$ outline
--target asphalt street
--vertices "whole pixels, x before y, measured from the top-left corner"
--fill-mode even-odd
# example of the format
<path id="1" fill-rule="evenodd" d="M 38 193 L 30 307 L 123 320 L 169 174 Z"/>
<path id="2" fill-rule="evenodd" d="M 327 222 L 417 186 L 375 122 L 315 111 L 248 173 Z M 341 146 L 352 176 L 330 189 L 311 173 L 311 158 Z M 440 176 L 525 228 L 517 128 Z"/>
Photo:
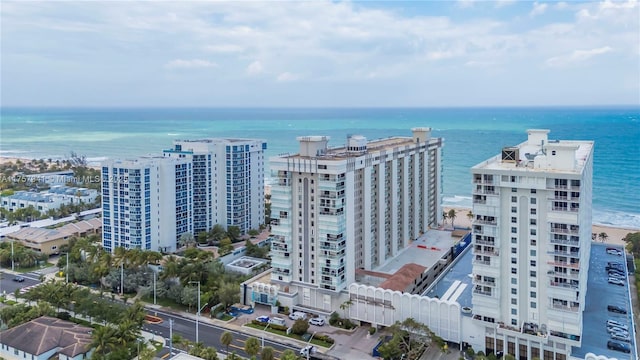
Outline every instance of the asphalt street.
<path id="1" fill-rule="evenodd" d="M 9 274 L 11 273 L 0 272 L 0 294 L 14 294 L 15 290 L 29 286 L 35 285 L 40 283 L 39 278 L 39 274 L 29 273 L 17 275 Z M 25 280 L 22 282 L 18 282 L 13 280 L 16 276 L 22 276 Z"/>
<path id="2" fill-rule="evenodd" d="M 221 353 L 226 353 L 226 347 L 220 343 L 220 338 L 223 332 L 228 331 L 233 334 L 233 341 L 229 347 L 229 352 L 234 352 L 240 356 L 249 357 L 244 351 L 244 345 L 247 339 L 252 336 L 229 329 L 200 321 L 199 324 L 199 340 L 206 346 L 215 348 Z M 177 315 L 161 311 L 149 311 L 149 314 L 161 317 L 164 321 L 159 324 L 145 324 L 143 329 L 167 340 L 167 345 L 170 337 L 170 326 L 169 321 L 173 319 L 173 333 L 178 334 L 191 341 L 195 341 L 195 320 L 181 317 Z M 286 349 L 290 349 L 297 353 L 299 348 L 286 345 L 264 338 L 264 345 L 274 348 L 274 355 L 278 358 Z M 258 338 L 258 340 L 262 343 L 262 338 Z"/>

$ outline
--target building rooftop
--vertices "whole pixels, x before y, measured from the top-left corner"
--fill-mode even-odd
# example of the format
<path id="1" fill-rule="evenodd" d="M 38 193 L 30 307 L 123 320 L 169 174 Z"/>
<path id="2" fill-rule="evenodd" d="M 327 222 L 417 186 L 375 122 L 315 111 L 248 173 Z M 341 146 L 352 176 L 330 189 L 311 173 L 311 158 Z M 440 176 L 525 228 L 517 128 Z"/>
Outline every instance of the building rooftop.
<path id="1" fill-rule="evenodd" d="M 389 260 L 380 266 L 370 271 L 359 271 L 359 278 L 358 282 L 367 285 L 387 288 L 393 290 L 403 291 L 411 283 L 424 271 L 434 266 L 451 248 L 459 239 L 452 237 L 452 231 L 433 230 L 429 230 L 419 238 L 411 243 L 408 247 L 399 252 L 397 256 Z"/>
<path id="2" fill-rule="evenodd" d="M 502 153 L 475 166 L 471 169 L 503 170 L 529 172 L 536 171 L 544 172 L 581 173 L 593 149 L 593 141 L 565 140 L 551 140 L 547 139 L 548 130 L 530 129 L 528 133 L 528 140 L 518 145 L 503 148 Z"/>
<path id="3" fill-rule="evenodd" d="M 472 288 L 472 261 L 473 257 L 470 245 L 465 249 L 443 274 L 440 279 L 429 287 L 422 295 L 431 297 L 432 298 L 436 297 L 442 300 L 452 301 L 456 301 L 463 307 L 467 307 L 471 308 Z"/>
<path id="4" fill-rule="evenodd" d="M 25 227 L 12 233 L 6 235 L 10 238 L 25 241 L 32 243 L 42 243 L 75 235 L 76 234 L 95 230 L 102 227 L 102 218 L 93 218 L 88 220 L 71 223 L 55 229 L 51 229 L 31 227 Z"/>
<path id="5" fill-rule="evenodd" d="M 1 332 L 0 335 L 1 343 L 33 355 L 40 355 L 56 348 L 56 354 L 62 354 L 68 357 L 74 357 L 88 352 L 92 341 L 91 334 L 92 329 L 55 318 L 44 316 Z"/>
<path id="6" fill-rule="evenodd" d="M 54 202 L 53 194 L 36 192 L 24 191 L 18 191 L 11 195 L 4 198 L 7 199 L 20 200 L 46 203 L 50 203 Z"/>
<path id="7" fill-rule="evenodd" d="M 592 243 L 590 256 L 585 309 L 583 315 L 582 347 L 572 347 L 572 356 L 579 358 L 584 358 L 586 354 L 591 353 L 621 360 L 633 360 L 637 359 L 633 318 L 633 311 L 630 299 L 628 276 L 625 286 L 609 284 L 606 268 L 607 262 L 619 262 L 624 264 L 626 269 L 626 257 L 607 254 L 606 247 L 613 247 L 623 250 L 621 246 L 614 246 L 606 244 Z M 631 342 L 629 346 L 633 352 L 629 354 L 607 349 L 607 342 L 611 340 L 606 328 L 606 322 L 609 318 L 628 325 L 631 336 Z M 606 311 L 608 305 L 615 305 L 623 307 L 627 310 L 626 316 Z"/>

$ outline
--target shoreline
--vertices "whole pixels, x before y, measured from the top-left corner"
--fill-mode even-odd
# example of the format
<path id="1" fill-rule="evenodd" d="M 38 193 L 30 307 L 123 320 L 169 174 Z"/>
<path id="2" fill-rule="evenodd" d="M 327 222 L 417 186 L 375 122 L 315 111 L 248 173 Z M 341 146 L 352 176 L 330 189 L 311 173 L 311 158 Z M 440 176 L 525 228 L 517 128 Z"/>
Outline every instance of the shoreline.
<path id="1" fill-rule="evenodd" d="M 606 233 L 608 237 L 605 242 L 623 245 L 626 243 L 622 240 L 628 233 L 640 232 L 640 228 L 636 228 L 606 224 L 592 223 L 592 232 L 596 234 Z M 448 205 L 442 207 L 443 211 L 448 211 L 451 209 L 455 209 L 457 213 L 454 223 L 458 226 L 465 226 L 470 228 L 471 223 L 465 214 L 472 208 L 463 206 L 452 206 Z M 17 156 L 10 156 L 0 155 L 0 165 L 11 162 L 15 163 L 16 161 L 27 162 L 34 160 L 40 160 L 36 158 L 29 158 Z M 265 185 L 265 195 L 270 194 L 271 185 Z M 87 167 L 96 168 L 95 166 L 90 165 Z M 596 242 L 600 242 L 597 238 Z"/>
<path id="2" fill-rule="evenodd" d="M 640 229 L 636 229 L 628 227 L 618 227 L 614 225 L 607 225 L 592 223 L 592 233 L 596 234 L 605 233 L 607 237 L 604 243 L 606 243 L 625 246 L 626 244 L 622 239 L 630 233 L 640 232 Z M 443 206 L 442 208 L 445 213 L 452 209 L 456 210 L 457 215 L 454 221 L 455 227 L 464 227 L 471 228 L 471 220 L 465 215 L 472 209 L 467 207 L 447 206 Z M 601 239 L 596 238 L 595 242 L 602 242 Z M 450 224 L 449 220 L 445 221 Z"/>

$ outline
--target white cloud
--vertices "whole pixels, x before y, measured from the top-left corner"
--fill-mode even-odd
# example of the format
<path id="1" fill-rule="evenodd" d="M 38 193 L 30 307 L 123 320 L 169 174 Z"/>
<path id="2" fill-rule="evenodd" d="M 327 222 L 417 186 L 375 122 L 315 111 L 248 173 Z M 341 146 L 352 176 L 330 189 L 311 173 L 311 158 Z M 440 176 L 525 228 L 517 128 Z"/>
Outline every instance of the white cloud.
<path id="1" fill-rule="evenodd" d="M 472 8 L 477 0 L 457 0 L 456 4 L 457 6 L 457 7 L 465 9 L 470 8 Z"/>
<path id="2" fill-rule="evenodd" d="M 537 15 L 542 15 L 546 10 L 548 6 L 546 3 L 542 3 L 534 2 L 533 7 L 533 8 L 529 14 L 532 17 L 539 16 Z"/>
<path id="3" fill-rule="evenodd" d="M 572 64 L 585 61 L 595 56 L 602 55 L 612 51 L 613 49 L 608 46 L 597 48 L 587 50 L 576 50 L 569 54 L 553 57 L 546 60 L 545 64 L 550 67 L 563 67 Z"/>
<path id="4" fill-rule="evenodd" d="M 205 60 L 198 59 L 186 60 L 180 59 L 176 59 L 170 61 L 165 64 L 165 68 L 172 69 L 186 69 L 209 68 L 214 68 L 218 66 L 216 63 Z"/>
<path id="5" fill-rule="evenodd" d="M 495 6 L 496 8 L 500 8 L 512 5 L 516 3 L 516 0 L 495 0 Z"/>
<path id="6" fill-rule="evenodd" d="M 563 10 L 568 8 L 569 6 L 566 2 L 562 1 L 561 1 L 557 3 L 556 3 L 554 7 L 557 10 Z"/>
<path id="7" fill-rule="evenodd" d="M 249 75 L 257 75 L 263 72 L 263 67 L 260 61 L 256 60 L 249 64 L 246 69 L 246 73 Z"/>
<path id="8" fill-rule="evenodd" d="M 204 46 L 204 50 L 210 52 L 226 54 L 234 53 L 238 53 L 243 51 L 243 47 L 239 46 L 240 45 L 228 44 L 221 44 L 219 45 L 206 45 Z"/>
<path id="9" fill-rule="evenodd" d="M 284 72 L 280 74 L 279 74 L 277 78 L 277 81 L 280 82 L 290 82 L 295 81 L 300 79 L 300 77 L 299 75 L 288 72 Z"/>

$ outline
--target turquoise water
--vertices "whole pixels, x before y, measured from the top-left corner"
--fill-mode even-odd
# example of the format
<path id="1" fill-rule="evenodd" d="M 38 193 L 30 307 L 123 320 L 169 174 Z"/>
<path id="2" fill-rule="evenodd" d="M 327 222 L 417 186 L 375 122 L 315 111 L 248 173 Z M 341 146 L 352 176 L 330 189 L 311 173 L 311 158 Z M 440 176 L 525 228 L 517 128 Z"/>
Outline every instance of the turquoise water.
<path id="1" fill-rule="evenodd" d="M 362 109 L 144 109 L 80 109 L 2 108 L 0 120 L 0 155 L 40 158 L 63 158 L 73 151 L 96 161 L 109 157 L 115 158 L 156 153 L 171 147 L 172 139 L 190 139 L 204 137 L 241 137 L 266 139 L 268 143 L 267 156 L 297 151 L 297 135 L 327 135 L 331 137 L 330 146 L 343 145 L 348 134 L 361 134 L 371 139 L 398 135 L 409 136 L 411 127 L 425 126 L 434 128 L 433 135 L 446 139 L 443 153 L 444 203 L 448 205 L 470 206 L 471 181 L 469 167 L 499 153 L 503 146 L 518 144 L 526 140 L 526 128 L 550 128 L 550 139 L 594 140 L 594 221 L 600 224 L 640 228 L 640 107 L 594 108 L 496 108 Z"/>

